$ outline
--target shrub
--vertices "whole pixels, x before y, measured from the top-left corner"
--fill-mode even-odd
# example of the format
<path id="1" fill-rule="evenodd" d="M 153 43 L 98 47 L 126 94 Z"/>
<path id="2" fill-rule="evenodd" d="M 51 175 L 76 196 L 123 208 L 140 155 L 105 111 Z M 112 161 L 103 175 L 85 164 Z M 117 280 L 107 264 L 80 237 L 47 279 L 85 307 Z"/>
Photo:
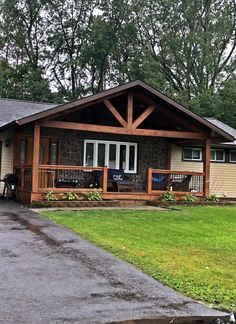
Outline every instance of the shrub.
<path id="1" fill-rule="evenodd" d="M 175 194 L 174 194 L 170 192 L 166 192 L 166 193 L 161 194 L 159 200 L 162 202 L 174 202 L 176 201 L 176 197 Z"/>
<path id="2" fill-rule="evenodd" d="M 204 200 L 207 202 L 218 202 L 218 200 L 217 196 L 213 194 L 214 195 L 211 195 L 205 196 Z"/>
<path id="3" fill-rule="evenodd" d="M 102 200 L 101 196 L 99 192 L 91 191 L 92 192 L 88 192 L 84 193 L 85 198 L 89 201 L 100 201 Z"/>
<path id="4" fill-rule="evenodd" d="M 77 194 L 72 191 L 71 192 L 67 192 L 64 194 L 63 195 L 62 199 L 65 200 L 72 201 L 79 200 L 79 198 Z"/>
<path id="5" fill-rule="evenodd" d="M 187 194 L 187 195 L 183 197 L 183 200 L 184 202 L 193 203 L 197 202 L 197 197 L 195 195 L 191 194 Z"/>
<path id="6" fill-rule="evenodd" d="M 57 201 L 58 199 L 55 195 L 53 191 L 48 191 L 44 194 L 43 198 L 48 201 Z"/>

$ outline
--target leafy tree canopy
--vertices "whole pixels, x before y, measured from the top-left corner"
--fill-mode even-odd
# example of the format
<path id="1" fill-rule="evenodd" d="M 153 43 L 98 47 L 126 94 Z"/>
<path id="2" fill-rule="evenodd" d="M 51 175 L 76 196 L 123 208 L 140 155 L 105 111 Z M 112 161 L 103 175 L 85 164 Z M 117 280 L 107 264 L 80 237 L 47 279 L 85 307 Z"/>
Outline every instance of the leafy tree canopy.
<path id="1" fill-rule="evenodd" d="M 98 0 L 2 0 L 0 6 L 0 96 L 43 101 L 57 101 L 70 100 L 136 79 L 140 79 L 150 84 L 190 107 L 194 111 L 204 116 L 215 116 L 235 126 L 235 115 L 236 21 L 236 0 L 197 0 L 193 1 L 181 0 Z"/>

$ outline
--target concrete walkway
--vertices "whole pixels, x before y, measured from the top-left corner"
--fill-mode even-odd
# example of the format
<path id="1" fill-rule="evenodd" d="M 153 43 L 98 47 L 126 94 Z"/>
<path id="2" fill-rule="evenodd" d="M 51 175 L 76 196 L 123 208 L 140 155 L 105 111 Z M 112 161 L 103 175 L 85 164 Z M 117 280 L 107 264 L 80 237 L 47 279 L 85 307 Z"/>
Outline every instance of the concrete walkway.
<path id="1" fill-rule="evenodd" d="M 179 294 L 161 284 L 124 262 L 94 246 L 79 236 L 40 217 L 34 212 L 10 202 L 0 201 L 0 323 L 9 324 L 17 323 L 32 324 L 37 323 L 41 324 L 77 323 L 81 324 L 102 323 L 196 323 L 207 323 L 218 317 L 224 317 L 229 315 L 211 309 Z"/>

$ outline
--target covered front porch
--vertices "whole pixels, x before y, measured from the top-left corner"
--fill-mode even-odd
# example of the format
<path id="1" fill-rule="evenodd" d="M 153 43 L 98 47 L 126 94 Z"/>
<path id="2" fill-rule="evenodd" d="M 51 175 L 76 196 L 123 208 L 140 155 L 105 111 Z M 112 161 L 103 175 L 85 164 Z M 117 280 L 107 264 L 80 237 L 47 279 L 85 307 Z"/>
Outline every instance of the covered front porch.
<path id="1" fill-rule="evenodd" d="M 15 138 L 14 169 L 19 178 L 19 195 L 20 201 L 29 203 L 42 200 L 45 193 L 52 190 L 56 196 L 68 192 L 81 193 L 91 191 L 98 191 L 103 199 L 128 199 L 149 200 L 156 199 L 160 194 L 171 191 L 181 196 L 191 193 L 197 196 L 209 195 L 210 163 L 210 152 L 211 142 L 222 140 L 223 135 L 212 130 L 208 122 L 190 112 L 185 108 L 152 88 L 140 82 L 136 82 L 127 86 L 121 86 L 96 95 L 57 107 L 32 117 L 26 118 L 20 122 L 15 130 Z M 189 171 L 171 170 L 171 144 L 203 147 L 202 157 L 203 167 L 201 172 Z"/>
<path id="2" fill-rule="evenodd" d="M 16 133 L 15 141 L 15 164 L 14 169 L 19 178 L 18 196 L 21 202 L 29 203 L 43 200 L 46 193 L 51 191 L 59 198 L 63 194 L 73 191 L 78 194 L 93 191 L 99 192 L 103 200 L 154 200 L 163 193 L 171 191 L 179 197 L 191 193 L 199 197 L 209 194 L 209 172 L 208 168 L 210 152 L 210 140 L 201 141 L 205 148 L 203 168 L 202 172 L 171 170 L 170 165 L 172 139 L 160 137 L 130 136 L 111 134 L 98 134 L 94 132 L 84 132 L 71 130 L 47 128 L 34 124 L 33 133 L 23 131 Z M 22 163 L 18 164 L 16 162 L 21 160 Z M 194 140 L 189 140 L 190 144 Z"/>

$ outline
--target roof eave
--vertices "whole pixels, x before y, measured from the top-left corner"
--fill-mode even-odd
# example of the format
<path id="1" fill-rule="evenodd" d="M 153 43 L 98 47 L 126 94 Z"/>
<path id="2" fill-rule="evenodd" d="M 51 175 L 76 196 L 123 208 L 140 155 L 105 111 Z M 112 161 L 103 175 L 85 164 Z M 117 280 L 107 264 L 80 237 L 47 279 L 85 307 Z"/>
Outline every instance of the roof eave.
<path id="1" fill-rule="evenodd" d="M 17 120 L 13 121 L 7 124 L 0 127 L 0 132 L 7 130 L 10 128 L 11 128 L 19 124 Z"/>

